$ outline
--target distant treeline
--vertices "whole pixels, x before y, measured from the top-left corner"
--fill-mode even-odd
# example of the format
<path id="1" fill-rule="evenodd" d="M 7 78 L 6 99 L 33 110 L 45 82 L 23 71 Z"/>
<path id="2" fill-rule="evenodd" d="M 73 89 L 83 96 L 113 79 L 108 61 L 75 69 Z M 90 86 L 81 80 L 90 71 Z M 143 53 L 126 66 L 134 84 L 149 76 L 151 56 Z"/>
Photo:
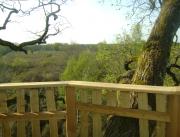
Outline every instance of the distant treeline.
<path id="1" fill-rule="evenodd" d="M 71 45 L 67 44 L 55 43 L 56 44 L 40 45 L 36 45 L 30 46 L 25 50 L 29 51 L 27 55 L 21 52 L 16 52 L 9 49 L 10 48 L 0 46 L 0 81 L 1 83 L 8 82 L 12 82 L 31 81 L 55 81 L 59 80 L 59 74 L 63 72 L 65 68 L 69 58 L 78 56 L 82 51 L 88 50 L 92 52 L 96 52 L 97 46 L 95 45 L 83 45 L 77 44 Z"/>
<path id="2" fill-rule="evenodd" d="M 25 49 L 29 52 L 27 55 L 21 52 L 15 52 L 5 47 L 0 46 L 0 83 L 9 82 L 47 81 L 70 80 L 80 80 L 97 81 L 114 82 L 118 82 L 120 78 L 125 77 L 127 72 L 136 68 L 137 60 L 142 50 L 141 50 L 144 43 L 143 41 L 139 42 L 124 43 L 114 44 L 108 44 L 104 43 L 94 44 L 65 44 L 59 43 L 43 45 L 36 45 L 30 46 Z M 180 48 L 179 44 L 172 48 L 170 64 L 175 61 L 175 57 L 180 53 Z M 174 85 L 171 77 L 167 76 L 165 83 L 167 85 Z M 179 80 L 180 78 L 180 72 L 176 69 L 171 69 L 176 75 Z M 127 62 L 132 60 L 128 67 L 128 71 L 125 65 Z M 176 63 L 180 64 L 180 62 Z"/>

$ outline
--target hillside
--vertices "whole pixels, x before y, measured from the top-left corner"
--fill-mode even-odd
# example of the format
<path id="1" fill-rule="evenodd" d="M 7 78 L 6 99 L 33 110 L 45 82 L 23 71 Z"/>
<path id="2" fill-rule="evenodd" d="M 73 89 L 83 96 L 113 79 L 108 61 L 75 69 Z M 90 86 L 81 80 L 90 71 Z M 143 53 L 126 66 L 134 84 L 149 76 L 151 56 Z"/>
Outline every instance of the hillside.
<path id="1" fill-rule="evenodd" d="M 96 46 L 92 45 L 75 45 L 61 44 L 55 43 L 57 44 L 38 46 L 34 46 L 27 48 L 28 52 L 28 54 L 27 55 L 21 52 L 15 52 L 8 49 L 0 46 L 0 82 L 2 83 L 6 82 L 37 81 L 55 81 L 59 80 L 59 74 L 63 72 L 67 62 L 69 58 L 71 58 L 79 55 L 82 51 L 87 50 L 94 51 L 96 50 Z"/>
<path id="2" fill-rule="evenodd" d="M 142 42 L 140 45 L 133 43 L 127 45 L 115 44 L 105 44 L 101 43 L 97 44 L 89 44 L 85 45 L 81 44 L 68 44 L 54 43 L 56 44 L 43 45 L 39 46 L 35 45 L 27 48 L 28 53 L 27 55 L 21 52 L 14 52 L 7 48 L 0 46 L 0 83 L 11 82 L 19 82 L 42 81 L 47 81 L 70 80 L 80 80 L 95 81 L 116 82 L 120 77 L 124 77 L 123 75 L 126 71 L 124 67 L 124 63 L 131 59 L 135 60 L 130 64 L 130 68 L 133 69 L 136 67 L 137 57 L 141 52 L 142 46 Z M 171 54 L 171 58 L 170 63 L 173 64 L 176 59 L 175 57 L 179 54 L 180 50 L 179 46 L 173 46 Z M 172 77 L 167 76 L 165 81 L 165 85 L 173 85 Z M 178 69 L 172 68 L 171 71 L 176 74 L 178 81 L 180 78 L 180 73 Z M 180 60 L 179 59 L 177 63 L 178 65 Z"/>

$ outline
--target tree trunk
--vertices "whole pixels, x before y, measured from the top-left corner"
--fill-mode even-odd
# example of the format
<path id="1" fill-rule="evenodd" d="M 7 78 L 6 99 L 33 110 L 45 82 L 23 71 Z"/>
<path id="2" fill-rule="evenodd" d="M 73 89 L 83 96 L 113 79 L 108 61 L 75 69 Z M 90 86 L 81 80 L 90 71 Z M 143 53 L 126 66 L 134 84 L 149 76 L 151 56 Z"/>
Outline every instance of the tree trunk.
<path id="1" fill-rule="evenodd" d="M 167 63 L 168 62 L 171 49 L 171 44 L 172 46 L 174 36 L 176 32 L 180 25 L 180 0 L 164 0 L 161 11 L 156 21 L 149 37 L 145 45 L 144 44 L 143 52 L 138 61 L 138 66 L 135 73 L 133 77 L 133 84 L 154 85 L 163 85 L 163 82 L 165 75 Z M 138 124 L 138 121 L 135 120 L 130 118 L 129 119 L 115 116 L 112 116 L 108 122 L 104 137 L 139 137 L 139 133 L 136 132 L 139 130 Z M 153 110 L 154 108 L 155 110 L 155 99 L 156 98 L 151 95 L 149 95 L 149 103 Z M 126 135 L 125 135 L 121 132 L 128 133 L 130 134 Z"/>
<path id="2" fill-rule="evenodd" d="M 136 72 L 134 76 L 133 83 L 137 84 L 152 85 L 163 85 L 163 82 L 165 74 L 167 63 L 169 59 L 170 52 L 172 43 L 173 43 L 173 39 L 180 24 L 180 0 L 166 0 L 156 21 L 148 40 L 147 41 L 144 47 L 143 52 L 140 58 L 139 59 L 138 66 L 136 70 Z"/>

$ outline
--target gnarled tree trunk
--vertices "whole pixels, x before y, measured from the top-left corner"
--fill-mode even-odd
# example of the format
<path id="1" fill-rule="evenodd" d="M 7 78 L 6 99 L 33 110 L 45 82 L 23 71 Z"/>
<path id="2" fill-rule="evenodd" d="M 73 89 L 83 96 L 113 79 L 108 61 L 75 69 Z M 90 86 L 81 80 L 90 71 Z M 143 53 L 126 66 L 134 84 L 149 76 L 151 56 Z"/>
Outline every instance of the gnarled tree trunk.
<path id="1" fill-rule="evenodd" d="M 154 85 L 163 85 L 163 82 L 165 75 L 167 63 L 168 62 L 171 49 L 171 44 L 172 46 L 174 36 L 176 32 L 180 25 L 180 0 L 164 0 L 161 10 L 161 11 L 156 21 L 149 37 L 145 45 L 144 46 L 143 52 L 139 59 L 138 64 L 138 66 L 135 73 L 133 77 L 133 84 Z M 138 121 L 130 118 L 125 118 L 114 116 L 112 116 L 109 121 L 105 132 L 104 137 L 139 137 L 139 133 L 137 132 L 139 129 L 138 125 Z M 151 94 L 149 97 L 149 105 L 153 108 L 151 109 L 155 109 L 155 102 L 154 98 Z"/>

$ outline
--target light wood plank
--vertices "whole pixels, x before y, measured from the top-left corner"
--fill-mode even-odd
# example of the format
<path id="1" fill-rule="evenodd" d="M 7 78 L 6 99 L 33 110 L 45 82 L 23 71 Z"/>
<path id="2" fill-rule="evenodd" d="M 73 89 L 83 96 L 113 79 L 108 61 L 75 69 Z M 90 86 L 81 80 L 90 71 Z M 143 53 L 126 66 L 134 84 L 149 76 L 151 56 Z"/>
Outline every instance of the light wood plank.
<path id="1" fill-rule="evenodd" d="M 121 91 L 117 91 L 118 105 L 118 106 L 126 108 L 130 108 L 130 93 L 125 92 Z"/>
<path id="2" fill-rule="evenodd" d="M 7 94 L 4 92 L 0 92 L 0 112 L 2 112 L 3 114 L 3 112 L 7 113 L 8 112 L 7 103 Z M 3 123 L 2 121 L 2 135 L 5 137 L 11 137 L 11 130 L 10 123 L 8 121 L 4 121 Z"/>
<path id="3" fill-rule="evenodd" d="M 102 137 L 102 122 L 101 115 L 96 113 L 95 112 L 92 116 L 93 122 L 93 137 Z M 92 91 L 92 104 L 96 104 L 100 105 L 102 102 L 101 98 L 102 94 L 101 96 L 101 91 L 99 90 L 94 90 L 96 91 Z"/>
<path id="4" fill-rule="evenodd" d="M 3 120 L 6 121 L 17 121 L 32 120 L 48 120 L 49 118 L 62 119 L 66 119 L 66 111 L 46 111 L 44 112 L 27 112 L 21 113 L 23 112 L 19 113 L 0 113 L 0 120 L 3 121 Z"/>
<path id="5" fill-rule="evenodd" d="M 156 97 L 156 111 L 161 112 L 167 112 L 167 96 L 165 95 L 157 94 Z M 156 133 L 156 137 L 165 137 L 166 135 L 166 123 L 164 122 L 158 122 L 157 120 Z"/>
<path id="6" fill-rule="evenodd" d="M 68 85 L 68 82 L 66 81 L 52 81 L 50 82 L 31 82 L 15 83 L 4 83 L 0 84 L 0 89 L 27 89 L 38 88 L 53 87 L 64 86 Z"/>
<path id="7" fill-rule="evenodd" d="M 148 120 L 140 119 L 139 118 L 139 123 L 140 137 L 149 137 L 149 125 Z M 138 93 L 138 108 L 144 110 L 148 110 L 148 95 L 145 93 Z"/>
<path id="8" fill-rule="evenodd" d="M 0 89 L 8 89 L 25 88 L 32 88 L 49 87 L 64 86 L 68 86 L 86 88 L 102 89 L 117 90 L 129 92 L 148 93 L 156 93 L 170 95 L 180 95 L 180 90 L 178 86 L 169 87 L 161 86 L 153 86 L 141 85 L 123 84 L 107 83 L 99 82 L 95 82 L 77 81 L 60 81 L 56 82 L 37 82 L 19 83 L 6 83 L 0 84 Z"/>
<path id="9" fill-rule="evenodd" d="M 170 114 L 171 122 L 167 124 L 167 133 L 166 137 L 180 137 L 180 123 L 179 125 L 180 121 L 180 96 L 171 95 L 173 96 L 169 96 L 168 103 L 168 113 Z"/>
<path id="10" fill-rule="evenodd" d="M 47 100 L 46 104 L 47 102 L 47 107 L 48 111 L 56 111 L 56 106 L 54 92 L 54 88 L 47 88 L 46 91 L 46 102 Z M 57 119 L 53 118 L 52 117 L 49 121 L 50 131 L 50 137 L 58 137 L 58 130 Z"/>
<path id="11" fill-rule="evenodd" d="M 117 104 L 117 97 L 116 92 L 112 91 L 108 91 L 107 94 L 107 106 L 116 106 Z"/>
<path id="12" fill-rule="evenodd" d="M 177 87 L 173 86 L 175 87 L 156 86 L 141 85 L 125 84 L 108 83 L 98 82 L 94 82 L 78 81 L 68 81 L 68 85 L 75 87 L 87 88 L 100 89 L 105 89 L 114 90 L 114 91 L 118 90 L 126 92 L 130 92 L 145 93 L 155 93 L 171 95 L 176 94 L 176 95 L 180 95 L 180 91 L 178 85 Z"/>
<path id="13" fill-rule="evenodd" d="M 160 112 L 151 111 L 143 110 L 134 109 L 118 107 L 105 106 L 99 105 L 94 105 L 87 103 L 77 103 L 77 109 L 84 111 L 95 112 L 93 113 L 107 114 L 112 115 L 123 116 L 135 118 L 149 120 L 155 120 L 165 122 L 170 122 L 170 118 L 168 113 Z"/>
<path id="14" fill-rule="evenodd" d="M 39 100 L 38 89 L 31 89 L 30 92 L 30 102 L 31 112 L 39 112 Z M 41 137 L 40 128 L 40 121 L 38 120 L 33 120 L 31 121 L 32 127 L 32 136 L 35 137 Z"/>
<path id="15" fill-rule="evenodd" d="M 76 137 L 76 110 L 77 112 L 76 107 L 76 98 L 75 89 L 72 87 L 66 87 L 66 106 L 67 104 L 66 110 L 67 114 L 66 121 L 66 133 L 67 137 Z"/>
<path id="16" fill-rule="evenodd" d="M 22 91 L 16 91 L 17 99 L 17 112 L 25 112 L 25 94 L 24 90 L 20 90 Z M 25 137 L 26 136 L 25 125 L 25 121 L 20 121 L 22 122 L 17 122 L 17 136 L 20 137 Z"/>
<path id="17" fill-rule="evenodd" d="M 89 125 L 88 120 L 89 119 L 88 116 L 89 112 L 85 111 L 80 111 L 80 136 L 83 137 L 88 137 L 88 129 Z M 87 103 L 88 101 L 88 93 L 85 91 L 80 91 L 80 102 Z"/>

